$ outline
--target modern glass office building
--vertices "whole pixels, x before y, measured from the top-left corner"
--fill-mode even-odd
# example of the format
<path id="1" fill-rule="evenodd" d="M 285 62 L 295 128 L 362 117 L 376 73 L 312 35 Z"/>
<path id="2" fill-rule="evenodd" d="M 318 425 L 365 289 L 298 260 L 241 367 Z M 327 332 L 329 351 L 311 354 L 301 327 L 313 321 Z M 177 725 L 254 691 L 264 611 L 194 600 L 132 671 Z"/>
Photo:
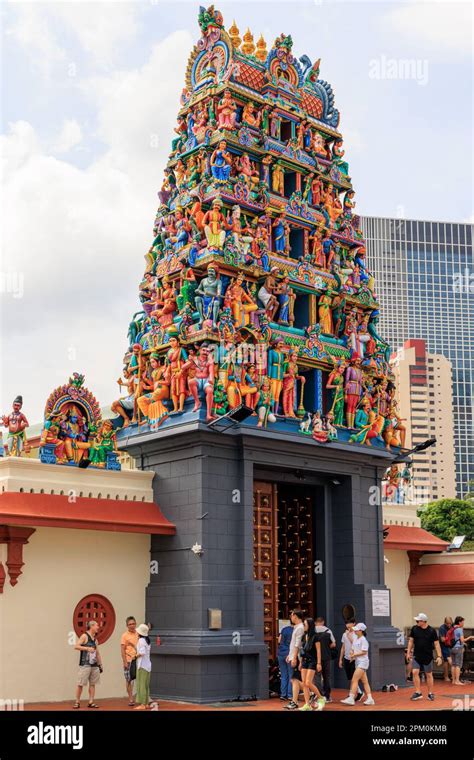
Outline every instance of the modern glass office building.
<path id="1" fill-rule="evenodd" d="M 426 341 L 428 352 L 445 355 L 452 362 L 457 495 L 462 496 L 467 491 L 467 481 L 474 478 L 474 420 L 473 416 L 474 364 L 474 267 L 472 243 L 472 225 L 468 224 L 407 220 L 394 218 L 361 217 L 361 225 L 367 240 L 367 260 L 378 285 L 377 295 L 381 304 L 380 333 L 387 339 L 394 350 L 400 348 L 408 338 L 419 338 Z"/>

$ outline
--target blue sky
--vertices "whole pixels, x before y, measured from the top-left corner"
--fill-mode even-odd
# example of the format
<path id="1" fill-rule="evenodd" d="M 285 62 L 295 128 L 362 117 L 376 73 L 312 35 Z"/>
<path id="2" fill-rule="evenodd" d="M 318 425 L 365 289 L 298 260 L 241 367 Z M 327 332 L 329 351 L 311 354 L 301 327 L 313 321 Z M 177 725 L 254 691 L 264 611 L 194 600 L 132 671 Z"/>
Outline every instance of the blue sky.
<path id="1" fill-rule="evenodd" d="M 2 410 L 9 408 L 11 397 L 22 391 L 32 421 L 40 418 L 48 392 L 75 370 L 85 371 L 88 384 L 104 405 L 116 395 L 128 321 L 137 306 L 137 288 L 150 240 L 159 186 L 169 147 L 188 55 L 199 34 L 197 19 L 199 2 L 81 2 L 4 2 L 1 9 L 3 34 L 2 152 L 6 162 L 2 186 L 3 210 L 7 219 L 2 242 Z M 228 29 L 235 18 L 242 34 L 249 25 L 256 38 L 263 33 L 269 47 L 282 31 L 293 36 L 295 54 L 321 60 L 321 77 L 333 84 L 359 213 L 457 221 L 472 220 L 472 11 L 470 2 L 312 2 L 217 2 Z"/>

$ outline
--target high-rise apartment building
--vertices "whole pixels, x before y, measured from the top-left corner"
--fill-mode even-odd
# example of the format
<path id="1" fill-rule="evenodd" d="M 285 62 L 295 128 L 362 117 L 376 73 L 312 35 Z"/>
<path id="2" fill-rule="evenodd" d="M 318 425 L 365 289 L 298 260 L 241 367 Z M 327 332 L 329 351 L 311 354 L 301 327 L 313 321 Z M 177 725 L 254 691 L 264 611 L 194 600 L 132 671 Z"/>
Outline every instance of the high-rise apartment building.
<path id="1" fill-rule="evenodd" d="M 397 393 L 400 413 L 406 428 L 406 446 L 410 448 L 432 437 L 436 437 L 437 441 L 436 445 L 418 453 L 413 457 L 413 472 L 412 487 L 414 500 L 419 503 L 445 498 L 454 498 L 456 489 L 452 385 L 452 371 L 451 362 L 442 355 L 427 353 L 425 341 L 412 339 L 405 342 L 392 359 L 391 364 L 396 377 Z"/>
<path id="2" fill-rule="evenodd" d="M 380 318 L 380 334 L 386 338 L 394 350 L 402 347 L 408 338 L 425 340 L 428 353 L 445 356 L 452 363 L 452 383 L 457 495 L 461 496 L 467 491 L 467 481 L 474 478 L 474 437 L 473 414 L 474 366 L 474 268 L 472 244 L 472 225 L 466 224 L 408 220 L 393 218 L 362 217 L 360 224 L 367 242 L 368 263 L 376 278 L 378 298 L 382 306 Z M 448 394 L 450 389 L 446 386 L 443 390 Z"/>

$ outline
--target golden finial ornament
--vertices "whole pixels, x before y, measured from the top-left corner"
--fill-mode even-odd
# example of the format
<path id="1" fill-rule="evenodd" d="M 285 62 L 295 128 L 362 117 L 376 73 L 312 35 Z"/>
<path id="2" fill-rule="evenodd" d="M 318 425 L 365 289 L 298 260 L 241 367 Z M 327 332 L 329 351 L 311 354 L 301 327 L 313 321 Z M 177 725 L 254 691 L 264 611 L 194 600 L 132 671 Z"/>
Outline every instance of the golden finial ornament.
<path id="1" fill-rule="evenodd" d="M 241 48 L 242 52 L 247 55 L 251 55 L 254 53 L 255 49 L 254 39 L 252 34 L 249 28 L 248 28 L 243 37 L 243 43 Z"/>
<path id="2" fill-rule="evenodd" d="M 255 55 L 258 60 L 262 62 L 266 61 L 267 55 L 267 46 L 262 34 L 261 34 L 259 39 L 256 44 L 257 50 Z"/>
<path id="3" fill-rule="evenodd" d="M 235 20 L 233 20 L 233 23 L 228 32 L 234 46 L 237 50 L 239 48 L 242 42 L 242 41 L 239 35 L 239 30 L 236 24 Z"/>

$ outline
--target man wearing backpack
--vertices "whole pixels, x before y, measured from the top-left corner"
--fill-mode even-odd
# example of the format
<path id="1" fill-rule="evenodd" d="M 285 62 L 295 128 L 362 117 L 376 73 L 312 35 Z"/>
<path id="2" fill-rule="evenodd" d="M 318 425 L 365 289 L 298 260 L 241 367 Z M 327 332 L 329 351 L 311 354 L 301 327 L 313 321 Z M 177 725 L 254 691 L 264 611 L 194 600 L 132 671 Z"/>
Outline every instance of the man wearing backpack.
<path id="1" fill-rule="evenodd" d="M 428 619 L 425 613 L 420 613 L 414 618 L 416 625 L 412 627 L 409 638 L 407 653 L 407 660 L 413 660 L 413 679 L 415 688 L 415 692 L 411 697 L 411 701 L 419 700 L 423 698 L 420 685 L 420 669 L 423 665 L 423 670 L 426 676 L 426 680 L 428 688 L 428 700 L 433 701 L 435 697 L 433 690 L 433 646 L 437 653 L 436 663 L 439 666 L 442 662 L 441 651 L 437 633 L 435 629 L 428 625 Z"/>
<path id="2" fill-rule="evenodd" d="M 444 623 L 439 628 L 439 637 L 441 645 L 441 650 L 443 661 L 443 669 L 444 681 L 450 682 L 449 669 L 452 665 L 451 656 L 451 650 L 453 641 L 451 632 L 453 628 L 453 620 L 450 616 L 444 618 Z M 447 639 L 449 633 L 449 644 Z"/>

